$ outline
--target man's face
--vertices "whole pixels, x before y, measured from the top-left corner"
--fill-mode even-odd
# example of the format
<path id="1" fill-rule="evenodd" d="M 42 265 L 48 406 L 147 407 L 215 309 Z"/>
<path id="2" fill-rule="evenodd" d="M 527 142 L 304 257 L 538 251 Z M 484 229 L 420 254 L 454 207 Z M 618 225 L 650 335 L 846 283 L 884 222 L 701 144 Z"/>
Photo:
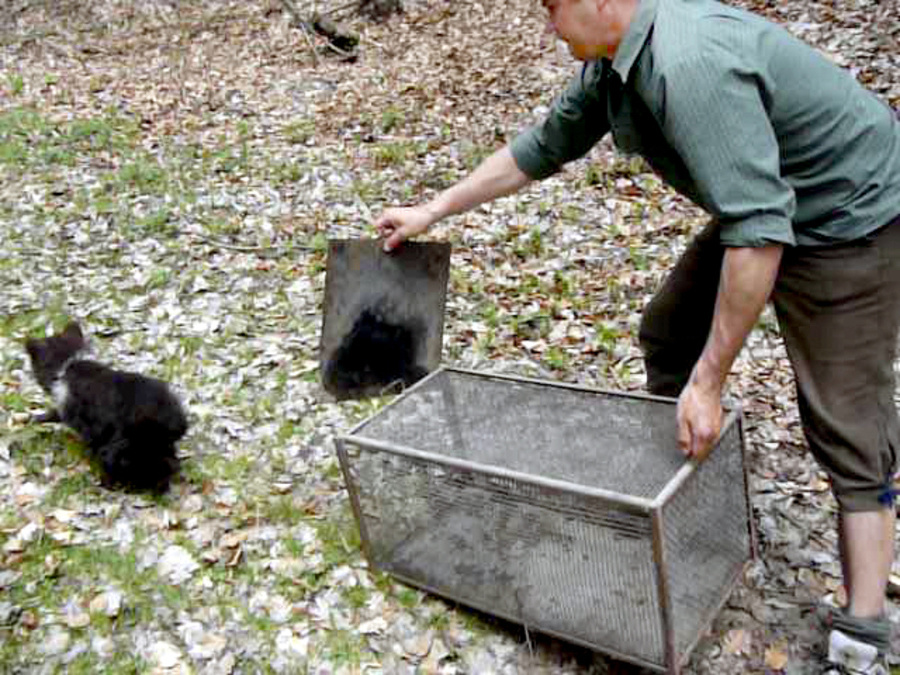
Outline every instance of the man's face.
<path id="1" fill-rule="evenodd" d="M 548 12 L 550 28 L 558 37 L 566 42 L 575 58 L 585 61 L 598 59 L 609 55 L 611 40 L 609 23 L 605 17 L 608 0 L 542 0 L 542 4 Z"/>

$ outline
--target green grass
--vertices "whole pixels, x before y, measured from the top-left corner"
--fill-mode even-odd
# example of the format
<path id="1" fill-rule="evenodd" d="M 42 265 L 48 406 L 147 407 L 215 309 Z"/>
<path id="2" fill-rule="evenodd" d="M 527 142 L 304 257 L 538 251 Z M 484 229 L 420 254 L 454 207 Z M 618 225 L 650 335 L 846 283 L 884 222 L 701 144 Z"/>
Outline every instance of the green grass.
<path id="1" fill-rule="evenodd" d="M 414 141 L 390 141 L 376 146 L 374 153 L 375 166 L 379 168 L 384 168 L 403 164 L 408 161 L 414 159 L 424 153 L 424 148 L 421 144 Z"/>
<path id="2" fill-rule="evenodd" d="M 322 645 L 322 650 L 333 664 L 337 666 L 346 666 L 352 669 L 357 668 L 361 665 L 365 655 L 369 650 L 365 636 L 351 630 L 328 630 Z"/>
<path id="3" fill-rule="evenodd" d="M 39 608 L 38 620 L 48 612 L 61 612 L 64 605 L 72 601 L 84 606 L 99 593 L 111 587 L 118 588 L 123 595 L 123 606 L 118 616 L 112 618 L 102 614 L 91 614 L 89 627 L 69 630 L 74 638 L 89 631 L 93 634 L 111 636 L 120 631 L 122 625 L 150 625 L 161 597 L 168 606 L 189 606 L 187 598 L 177 599 L 173 595 L 184 596 L 184 591 L 160 584 L 154 567 L 138 570 L 136 548 L 122 552 L 110 544 L 68 546 L 57 542 L 46 532 L 25 545 L 9 568 L 21 575 L 4 593 L 4 599 L 24 609 Z M 33 638 L 31 631 L 19 624 L 12 628 L 8 628 L 0 646 L 0 665 L 16 663 Z M 136 672 L 144 666 L 138 658 L 119 654 L 111 662 L 122 667 L 114 672 Z M 94 655 L 85 654 L 66 672 L 90 672 L 89 667 L 96 664 Z M 135 540 L 135 547 L 145 537 L 138 535 Z"/>
<path id="4" fill-rule="evenodd" d="M 522 339 L 527 339 L 531 340 L 539 338 L 546 338 L 552 329 L 552 317 L 547 313 L 541 312 L 538 312 L 515 318 L 510 325 L 513 334 Z"/>
<path id="5" fill-rule="evenodd" d="M 341 594 L 345 602 L 351 607 L 355 609 L 359 609 L 365 607 L 371 596 L 370 590 L 360 585 L 342 588 Z"/>
<path id="6" fill-rule="evenodd" d="M 7 413 L 23 413 L 30 409 L 30 403 L 22 393 L 20 389 L 10 389 L 0 393 L 0 408 Z M 12 359 L 0 359 L 0 365 L 7 367 L 9 363 L 16 362 Z"/>
<path id="7" fill-rule="evenodd" d="M 612 353 L 619 340 L 628 337 L 619 328 L 612 324 L 606 321 L 595 324 L 595 333 L 594 344 L 601 350 L 608 353 Z"/>
<path id="8" fill-rule="evenodd" d="M 31 309 L 13 313 L 5 313 L 0 316 L 0 335 L 16 339 L 23 339 L 27 337 L 44 337 L 44 331 L 48 326 L 54 331 L 62 329 L 71 318 L 66 309 L 64 300 L 59 296 L 51 298 L 41 309 Z"/>
<path id="9" fill-rule="evenodd" d="M 350 509 L 349 504 L 345 504 L 343 508 L 332 514 L 325 520 L 313 521 L 321 547 L 321 551 L 326 565 L 331 567 L 354 562 L 359 560 L 361 556 L 361 541 L 358 527 Z"/>
<path id="10" fill-rule="evenodd" d="M 8 90 L 10 95 L 15 97 L 21 94 L 24 90 L 24 78 L 17 73 L 9 73 L 7 77 Z"/>
<path id="11" fill-rule="evenodd" d="M 133 122 L 112 112 L 101 116 L 61 121 L 49 120 L 30 107 L 18 107 L 0 113 L 0 162 L 30 169 L 47 169 L 59 164 L 73 166 L 77 161 L 102 152 L 139 152 L 137 128 Z"/>
<path id="12" fill-rule="evenodd" d="M 86 497 L 97 490 L 98 479 L 92 472 L 85 470 L 80 470 L 64 476 L 55 482 L 50 492 L 45 499 L 46 504 L 51 507 L 64 507 L 74 502 L 79 505 L 84 503 Z M 71 466 L 81 465 L 80 458 Z"/>
<path id="13" fill-rule="evenodd" d="M 109 659 L 104 659 L 91 652 L 81 653 L 67 664 L 65 669 L 66 675 L 95 675 L 101 672 L 125 675 L 138 675 L 149 671 L 149 664 L 134 653 L 114 653 Z"/>
<path id="14" fill-rule="evenodd" d="M 481 305 L 480 310 L 481 318 L 490 328 L 495 329 L 499 327 L 501 320 L 501 316 L 500 311 L 495 303 L 487 302 Z"/>
<path id="15" fill-rule="evenodd" d="M 644 272 L 651 268 L 647 259 L 647 255 L 641 249 L 636 246 L 628 246 L 628 256 L 634 269 Z"/>
<path id="16" fill-rule="evenodd" d="M 83 589 L 90 587 L 93 581 L 98 590 L 109 585 L 114 585 L 122 590 L 127 604 L 134 605 L 130 599 L 146 599 L 160 588 L 167 588 L 165 584 L 160 584 L 154 565 L 142 570 L 138 570 L 137 557 L 137 548 L 148 536 L 136 531 L 135 542 L 131 548 L 123 552 L 112 545 L 82 546 L 68 548 L 60 552 L 63 574 L 73 580 L 77 580 L 79 586 Z"/>
<path id="17" fill-rule="evenodd" d="M 64 670 L 61 668 L 54 672 L 63 672 L 67 675 L 95 675 L 99 673 L 113 673 L 124 675 L 137 675 L 149 672 L 149 664 L 133 652 L 116 651 L 108 658 L 102 658 L 89 650 L 80 654 L 66 664 Z M 10 673 L 23 672 L 20 651 L 22 644 L 18 636 L 11 637 L 0 630 L 0 672 Z M 37 670 L 40 666 L 40 662 L 36 660 L 28 664 Z M 29 634 L 26 641 L 32 639 Z"/>
<path id="18" fill-rule="evenodd" d="M 307 515 L 304 505 L 291 495 L 287 494 L 274 497 L 267 502 L 265 510 L 266 519 L 271 524 L 280 524 L 288 526 L 292 526 L 304 519 Z"/>
<path id="19" fill-rule="evenodd" d="M 584 173 L 582 180 L 584 185 L 588 187 L 597 187 L 612 192 L 616 190 L 615 181 L 619 178 L 635 179 L 643 174 L 652 173 L 649 165 L 640 156 L 617 156 L 612 163 L 593 163 L 588 166 Z"/>
<path id="20" fill-rule="evenodd" d="M 422 596 L 421 592 L 411 588 L 405 587 L 400 587 L 396 594 L 396 600 L 401 606 L 407 609 L 411 609 L 417 606 L 421 602 Z"/>
<path id="21" fill-rule="evenodd" d="M 460 144 L 460 157 L 467 172 L 474 169 L 484 161 L 489 156 L 494 152 L 493 148 L 469 141 L 463 140 Z"/>
<path id="22" fill-rule="evenodd" d="M 295 161 L 289 160 L 273 164 L 271 168 L 270 178 L 276 185 L 291 185 L 301 180 L 304 175 L 304 170 L 302 165 Z"/>
<path id="23" fill-rule="evenodd" d="M 246 120 L 240 120 L 231 131 L 225 131 L 207 144 L 167 140 L 153 152 L 146 150 L 139 124 L 113 110 L 69 120 L 57 120 L 30 107 L 22 106 L 0 112 L 0 163 L 35 181 L 47 184 L 62 204 L 35 204 L 31 218 L 60 222 L 82 219 L 86 213 L 102 216 L 116 223 L 116 231 L 130 239 L 167 238 L 178 234 L 176 222 L 179 212 L 190 209 L 210 235 L 230 238 L 248 235 L 239 209 L 206 205 L 198 208 L 198 185 L 225 176 L 227 180 L 253 178 L 285 185 L 299 181 L 304 174 L 303 161 L 287 160 L 277 154 L 259 154 L 256 149 L 257 129 Z M 313 122 L 302 120 L 284 128 L 290 142 L 304 143 L 316 132 Z M 416 156 L 418 144 L 403 142 L 385 151 L 380 161 L 389 163 Z M 98 178 L 90 187 L 68 184 L 71 168 L 78 167 L 92 173 Z M 9 218 L 17 217 L 14 209 Z"/>
<path id="24" fill-rule="evenodd" d="M 134 160 L 124 165 L 116 173 L 109 175 L 109 180 L 118 187 L 144 194 L 164 194 L 166 190 L 166 172 L 153 160 L 146 158 L 135 158 Z"/>
<path id="25" fill-rule="evenodd" d="M 450 628 L 451 622 L 451 615 L 450 611 L 442 608 L 438 611 L 433 612 L 429 618 L 428 623 L 429 627 L 437 631 L 444 631 Z"/>
<path id="26" fill-rule="evenodd" d="M 570 359 L 566 352 L 557 345 L 551 345 L 543 357 L 545 362 L 552 370 L 564 371 L 568 369 L 570 365 Z"/>
<path id="27" fill-rule="evenodd" d="M 18 457 L 20 466 L 31 476 L 37 478 L 43 476 L 46 465 L 66 466 L 69 459 L 68 449 L 72 446 L 68 444 L 77 442 L 66 433 L 48 425 L 30 425 L 18 430 L 17 435 Z"/>
<path id="28" fill-rule="evenodd" d="M 306 143 L 314 137 L 316 128 L 314 119 L 309 118 L 297 121 L 285 125 L 282 132 L 285 138 L 289 143 L 301 145 Z"/>
<path id="29" fill-rule="evenodd" d="M 458 612 L 456 616 L 465 630 L 477 636 L 483 636 L 487 634 L 492 630 L 491 626 L 492 618 L 487 615 L 474 611 L 465 609 Z"/>
<path id="30" fill-rule="evenodd" d="M 252 472 L 255 464 L 254 459 L 245 455 L 232 459 L 215 454 L 208 454 L 202 460 L 200 466 L 202 474 L 221 484 L 239 484 L 245 476 Z"/>
<path id="31" fill-rule="evenodd" d="M 496 336 L 496 330 L 490 327 L 486 332 L 478 337 L 474 342 L 473 347 L 476 352 L 486 357 L 489 357 L 492 351 L 497 347 Z"/>
<path id="32" fill-rule="evenodd" d="M 172 215 L 171 210 L 165 207 L 161 207 L 136 220 L 134 224 L 135 229 L 150 235 L 159 235 L 174 234 L 176 230 L 172 222 Z M 158 284 L 159 287 L 165 284 Z"/>
<path id="33" fill-rule="evenodd" d="M 403 110 L 391 104 L 382 111 L 380 124 L 382 133 L 389 133 L 396 130 L 404 124 L 405 116 Z"/>
<path id="34" fill-rule="evenodd" d="M 514 254 L 523 260 L 533 258 L 539 258 L 543 255 L 545 248 L 543 236 L 539 229 L 533 228 L 526 236 L 518 238 L 514 247 Z"/>

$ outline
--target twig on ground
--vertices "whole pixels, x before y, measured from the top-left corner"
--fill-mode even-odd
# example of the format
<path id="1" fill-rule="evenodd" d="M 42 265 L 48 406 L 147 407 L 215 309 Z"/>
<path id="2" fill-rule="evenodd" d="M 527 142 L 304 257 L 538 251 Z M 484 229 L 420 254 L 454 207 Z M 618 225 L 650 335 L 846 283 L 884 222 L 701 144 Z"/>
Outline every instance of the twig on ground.
<path id="1" fill-rule="evenodd" d="M 238 252 L 253 253 L 269 253 L 273 252 L 287 254 L 289 251 L 287 247 L 271 245 L 270 246 L 230 244 L 198 233 L 188 233 L 188 236 L 202 243 L 215 247 Z M 314 251 L 316 247 L 298 244 L 291 247 L 290 250 Z"/>
<path id="2" fill-rule="evenodd" d="M 359 0 L 351 0 L 351 1 L 338 6 L 332 9 L 328 13 L 333 19 L 338 15 L 342 16 L 346 16 L 350 14 L 350 11 L 343 14 L 346 10 L 353 9 L 357 9 L 359 5 Z"/>
<path id="3" fill-rule="evenodd" d="M 314 66 L 318 67 L 318 57 L 316 48 L 314 42 L 310 33 L 311 29 L 308 21 L 303 18 L 294 4 L 292 0 L 281 0 L 283 5 L 287 11 L 292 17 L 297 26 L 301 29 L 302 34 L 312 55 Z"/>

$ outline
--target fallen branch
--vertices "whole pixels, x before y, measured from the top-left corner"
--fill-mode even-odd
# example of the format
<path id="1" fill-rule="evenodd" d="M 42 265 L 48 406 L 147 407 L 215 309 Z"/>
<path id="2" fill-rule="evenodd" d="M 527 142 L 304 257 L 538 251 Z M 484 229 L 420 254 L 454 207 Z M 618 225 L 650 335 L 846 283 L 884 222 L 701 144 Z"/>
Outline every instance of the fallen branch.
<path id="1" fill-rule="evenodd" d="M 287 12 L 291 15 L 296 25 L 300 27 L 302 34 L 312 55 L 314 67 L 318 67 L 318 57 L 316 48 L 313 40 L 310 34 L 311 30 L 309 23 L 303 19 L 292 0 L 282 0 L 282 3 Z"/>

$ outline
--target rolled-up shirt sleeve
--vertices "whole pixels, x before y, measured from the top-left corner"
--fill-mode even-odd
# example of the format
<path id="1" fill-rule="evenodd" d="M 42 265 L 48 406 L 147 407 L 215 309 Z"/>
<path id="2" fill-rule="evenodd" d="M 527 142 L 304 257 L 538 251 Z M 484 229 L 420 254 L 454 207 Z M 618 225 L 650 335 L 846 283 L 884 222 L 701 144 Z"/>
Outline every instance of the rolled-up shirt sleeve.
<path id="1" fill-rule="evenodd" d="M 732 51 L 713 46 L 701 50 L 666 73 L 663 132 L 690 173 L 704 208 L 719 220 L 721 244 L 733 247 L 759 247 L 773 244 L 796 245 L 792 222 L 796 208 L 796 197 L 793 189 L 781 174 L 779 144 L 765 107 L 760 81 L 738 62 Z"/>
<path id="2" fill-rule="evenodd" d="M 606 113 L 606 99 L 599 75 L 601 64 L 586 64 L 581 72 L 572 79 L 565 90 L 553 101 L 550 111 L 544 120 L 515 137 L 510 144 L 511 153 L 519 169 L 530 178 L 536 180 L 545 178 L 559 171 L 565 163 L 581 158 L 610 129 Z"/>

